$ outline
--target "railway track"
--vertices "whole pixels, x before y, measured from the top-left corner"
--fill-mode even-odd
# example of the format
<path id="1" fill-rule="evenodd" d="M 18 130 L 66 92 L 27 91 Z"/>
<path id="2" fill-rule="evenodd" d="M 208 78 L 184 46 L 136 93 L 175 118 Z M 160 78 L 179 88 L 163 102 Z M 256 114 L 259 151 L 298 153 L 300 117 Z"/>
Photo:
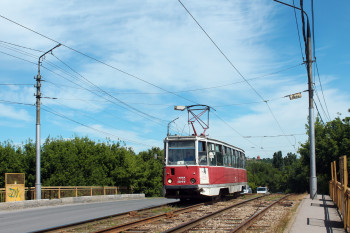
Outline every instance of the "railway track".
<path id="1" fill-rule="evenodd" d="M 192 218 L 199 219 L 209 211 L 225 209 L 225 206 L 230 205 L 228 206 L 237 205 L 243 205 L 246 203 L 263 198 L 263 196 L 258 196 L 244 201 L 235 199 L 227 202 L 216 203 L 212 205 L 208 205 L 208 203 L 203 203 L 172 211 L 171 212 L 155 216 L 149 218 L 143 219 L 138 220 L 121 225 L 102 230 L 96 232 L 125 232 L 160 232 L 168 229 L 175 224 L 179 225 L 179 222 L 188 222 Z M 179 229 L 179 233 L 187 230 L 185 229 Z"/>
<path id="2" fill-rule="evenodd" d="M 273 195 L 262 195 L 264 196 L 253 197 L 246 200 L 239 199 L 235 199 L 227 201 L 212 203 L 201 203 L 192 205 L 187 207 L 177 208 L 170 208 L 165 205 L 115 215 L 54 228 L 44 230 L 39 232 L 108 232 L 189 232 L 193 231 L 208 232 L 212 231 L 219 232 L 240 232 L 244 230 L 248 230 L 255 229 L 259 232 L 269 227 L 268 224 L 256 225 L 251 227 L 261 216 L 274 206 L 289 196 L 286 195 L 282 197 Z M 108 220 L 108 224 L 102 221 Z M 110 225 L 112 222 L 113 226 Z"/>
<path id="3" fill-rule="evenodd" d="M 270 208 L 289 196 L 290 195 L 285 195 L 285 196 L 274 201 L 252 215 L 249 218 L 245 219 L 238 217 L 235 212 L 230 212 L 228 211 L 251 202 L 258 198 L 251 199 L 238 203 L 234 204 L 230 206 L 206 215 L 202 217 L 192 221 L 183 224 L 165 231 L 164 233 L 192 232 L 191 231 L 207 232 L 211 231 L 220 232 L 242 232 L 252 226 L 257 219 L 261 218 L 263 214 L 270 209 Z"/>

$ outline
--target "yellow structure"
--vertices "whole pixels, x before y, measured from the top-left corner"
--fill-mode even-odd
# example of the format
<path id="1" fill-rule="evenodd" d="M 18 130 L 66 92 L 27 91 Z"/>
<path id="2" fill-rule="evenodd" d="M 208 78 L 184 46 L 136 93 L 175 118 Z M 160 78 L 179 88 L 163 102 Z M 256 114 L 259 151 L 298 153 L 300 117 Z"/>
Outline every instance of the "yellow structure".
<path id="1" fill-rule="evenodd" d="M 330 196 L 337 206 L 342 217 L 344 225 L 344 229 L 348 232 L 350 231 L 350 189 L 348 186 L 348 169 L 347 156 L 343 156 L 339 158 L 339 174 L 337 171 L 337 165 L 336 161 L 331 163 L 331 169 L 332 179 L 329 184 L 330 184 Z M 340 178 L 338 182 L 338 180 L 338 173 Z"/>
<path id="2" fill-rule="evenodd" d="M 23 201 L 25 200 L 25 174 L 23 173 L 5 173 L 5 182 L 6 198 L 6 202 Z"/>

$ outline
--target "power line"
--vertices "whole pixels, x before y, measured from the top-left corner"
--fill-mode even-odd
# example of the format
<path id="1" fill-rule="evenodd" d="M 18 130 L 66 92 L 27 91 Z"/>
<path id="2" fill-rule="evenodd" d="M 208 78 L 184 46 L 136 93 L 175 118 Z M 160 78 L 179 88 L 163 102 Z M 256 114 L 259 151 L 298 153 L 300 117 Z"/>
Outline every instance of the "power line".
<path id="1" fill-rule="evenodd" d="M 315 59 L 315 64 L 318 77 L 318 78 L 320 85 L 323 98 L 324 102 L 327 112 L 329 119 L 331 119 L 331 117 L 329 113 L 327 104 L 325 98 L 322 85 L 320 77 L 318 67 L 317 62 Z"/>
<path id="2" fill-rule="evenodd" d="M 186 100 L 193 103 L 197 104 L 199 104 L 189 99 L 179 95 L 171 91 L 169 91 L 161 87 L 134 75 L 127 72 L 116 67 L 91 56 L 77 50 L 53 39 L 25 26 L 10 19 L 2 15 L 0 15 L 0 17 L 21 27 L 49 40 L 58 44 L 60 44 L 68 49 L 69 49 L 79 54 L 97 62 L 111 68 L 120 72 L 130 77 L 131 77 L 155 87 L 164 91 L 172 94 L 178 97 Z"/>
<path id="3" fill-rule="evenodd" d="M 24 105 L 31 106 L 35 106 L 35 104 L 31 104 L 27 103 L 17 102 L 6 100 L 0 100 L 1 103 L 15 104 Z"/>
<path id="4" fill-rule="evenodd" d="M 66 66 L 72 71 L 77 74 L 87 82 L 101 92 L 105 94 L 111 98 L 118 101 L 118 102 L 139 113 L 154 119 L 161 121 L 168 122 L 167 120 L 164 120 L 157 117 L 151 115 L 142 111 L 119 99 L 105 91 L 87 79 L 82 75 L 77 72 L 73 69 L 67 64 L 57 57 L 58 56 L 53 55 L 54 57 Z"/>
<path id="5" fill-rule="evenodd" d="M 81 55 L 89 58 L 97 62 L 107 66 L 120 72 L 130 77 L 132 77 L 148 84 L 164 91 L 186 100 L 193 103 L 197 103 L 189 99 L 176 94 L 176 93 L 167 90 L 154 84 L 147 81 L 129 73 L 113 66 L 106 63 L 91 56 L 77 50 L 55 40 L 36 31 L 18 23 L 1 15 L 0 16 L 2 18 L 30 31 L 47 39 L 56 43 L 63 44 L 61 45 Z M 227 57 L 215 43 L 209 36 L 208 33 L 207 35 L 220 51 L 231 65 L 245 81 L 258 96 L 263 100 L 265 100 L 263 98 L 254 88 L 248 81 L 239 71 Z M 206 33 L 202 27 L 198 24 L 202 29 L 202 30 Z M 183 5 L 180 1 L 179 2 Z"/>
<path id="6" fill-rule="evenodd" d="M 210 36 L 199 23 L 185 6 L 181 1 L 182 0 L 178 0 L 178 1 L 186 11 L 200 28 L 205 34 L 208 38 L 223 56 L 226 60 L 231 66 L 239 75 L 249 86 L 260 98 L 263 101 L 265 101 L 268 108 L 273 117 L 283 134 L 285 134 L 278 121 L 276 118 L 267 102 L 262 96 L 249 82 L 242 74 L 234 65 L 231 61 L 226 55 L 215 42 Z M 290 139 L 286 138 L 291 145 L 295 148 L 289 140 Z"/>
<path id="7" fill-rule="evenodd" d="M 37 49 L 35 49 L 28 47 L 27 47 L 20 45 L 4 41 L 0 40 L 1 43 L 3 43 L 14 46 L 23 48 L 34 51 L 42 53 L 43 53 L 45 52 Z"/>
<path id="8" fill-rule="evenodd" d="M 178 1 L 186 11 L 196 23 L 205 34 L 208 38 L 214 45 L 227 61 L 231 66 L 239 75 L 250 87 L 263 101 L 264 99 L 256 90 L 248 81 L 234 65 L 231 61 L 226 55 L 219 47 L 215 42 L 210 36 L 199 23 L 190 12 L 184 5 L 180 0 L 178 0 Z"/>
<path id="9" fill-rule="evenodd" d="M 5 53 L 7 52 L 0 51 L 0 53 L 13 57 L 27 62 L 32 64 L 37 65 L 37 63 L 30 61 L 26 59 L 21 58 L 11 54 Z"/>
<path id="10" fill-rule="evenodd" d="M 298 37 L 300 49 L 302 58 L 302 62 L 303 61 L 305 60 L 303 55 L 301 42 L 300 38 L 299 27 L 297 18 L 296 14 L 296 10 L 297 9 L 293 8 L 294 9 L 294 13 L 296 24 Z M 293 6 L 295 6 L 294 0 L 293 1 Z"/>
<path id="11" fill-rule="evenodd" d="M 111 133 L 106 132 L 102 130 L 100 130 L 82 123 L 72 119 L 64 115 L 57 112 L 56 112 L 50 108 L 46 106 L 43 106 L 42 110 L 43 110 L 52 114 L 60 117 L 73 122 L 80 125 L 95 131 L 101 133 L 105 135 L 108 135 L 118 139 L 118 140 L 122 140 L 127 141 L 132 143 L 141 145 L 150 147 L 154 147 L 154 146 L 143 143 L 128 139 L 120 137 Z"/>
<path id="12" fill-rule="evenodd" d="M 318 111 L 318 116 L 319 116 L 324 126 L 325 124 L 319 111 L 317 105 L 315 101 L 314 102 L 314 103 L 316 107 L 317 113 Z"/>
<path id="13" fill-rule="evenodd" d="M 325 111 L 321 102 L 317 91 L 316 88 L 314 88 L 316 96 L 320 104 L 322 110 L 326 118 L 326 120 L 330 121 L 332 120 L 328 117 L 326 112 Z"/>
<path id="14" fill-rule="evenodd" d="M 238 81 L 236 82 L 225 84 L 208 87 L 205 87 L 201 88 L 191 89 L 180 91 L 172 91 L 175 93 L 179 93 L 192 92 L 219 88 L 233 85 L 236 84 L 243 83 L 246 81 Z M 113 94 L 130 95 L 153 95 L 168 94 L 170 93 L 160 92 L 120 92 L 110 91 L 108 92 Z M 300 63 L 300 64 L 289 67 L 275 72 L 252 78 L 246 80 L 252 80 L 269 76 L 288 70 L 299 66 L 304 64 L 305 63 Z M 58 84 L 61 86 L 65 86 L 71 88 L 81 89 L 81 88 L 69 86 L 68 85 Z M 55 83 L 50 82 L 53 84 Z"/>
<path id="15" fill-rule="evenodd" d="M 213 112 L 215 116 L 230 128 L 240 136 L 250 143 L 255 146 L 257 146 L 256 144 L 247 139 L 240 133 L 235 129 L 228 123 L 223 119 L 216 114 L 217 113 Z"/>

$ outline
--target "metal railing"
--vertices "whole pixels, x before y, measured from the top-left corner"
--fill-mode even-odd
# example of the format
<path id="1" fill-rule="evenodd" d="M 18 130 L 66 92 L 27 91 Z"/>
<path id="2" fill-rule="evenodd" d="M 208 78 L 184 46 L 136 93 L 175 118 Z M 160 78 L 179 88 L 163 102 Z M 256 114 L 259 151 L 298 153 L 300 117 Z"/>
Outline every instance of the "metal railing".
<path id="1" fill-rule="evenodd" d="M 344 225 L 344 229 L 348 232 L 350 231 L 350 189 L 348 186 L 348 180 L 347 159 L 346 155 L 339 158 L 339 171 L 340 181 L 338 181 L 338 178 L 336 166 L 336 161 L 332 162 L 331 165 L 332 175 L 332 179 L 329 183 L 329 188 L 330 196 L 333 201 L 337 206 L 341 215 L 342 215 Z"/>
<path id="2" fill-rule="evenodd" d="M 42 199 L 58 199 L 66 197 L 92 196 L 99 195 L 108 195 L 125 194 L 129 194 L 133 192 L 132 188 L 125 187 L 105 186 L 47 186 L 41 188 L 41 195 Z M 25 187 L 25 200 L 35 200 L 35 187 Z M 5 188 L 0 188 L 0 202 L 5 202 L 5 198 L 6 194 L 5 192 Z"/>

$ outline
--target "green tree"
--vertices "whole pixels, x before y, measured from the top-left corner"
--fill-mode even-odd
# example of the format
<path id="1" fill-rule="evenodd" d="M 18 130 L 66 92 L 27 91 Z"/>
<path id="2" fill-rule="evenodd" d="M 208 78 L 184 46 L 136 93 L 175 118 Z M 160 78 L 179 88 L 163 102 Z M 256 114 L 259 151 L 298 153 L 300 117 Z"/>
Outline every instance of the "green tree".
<path id="1" fill-rule="evenodd" d="M 318 191 L 321 193 L 328 193 L 328 183 L 331 178 L 331 161 L 338 160 L 339 156 L 348 155 L 350 148 L 350 117 L 346 117 L 341 120 L 339 115 L 338 117 L 331 121 L 323 125 L 317 117 L 315 124 L 315 138 L 316 166 L 316 170 L 318 181 Z M 309 152 L 309 143 L 308 141 L 300 146 L 299 152 L 301 156 L 302 165 L 306 166 L 309 169 L 309 161 L 310 157 Z M 309 175 L 309 170 L 307 171 Z"/>

